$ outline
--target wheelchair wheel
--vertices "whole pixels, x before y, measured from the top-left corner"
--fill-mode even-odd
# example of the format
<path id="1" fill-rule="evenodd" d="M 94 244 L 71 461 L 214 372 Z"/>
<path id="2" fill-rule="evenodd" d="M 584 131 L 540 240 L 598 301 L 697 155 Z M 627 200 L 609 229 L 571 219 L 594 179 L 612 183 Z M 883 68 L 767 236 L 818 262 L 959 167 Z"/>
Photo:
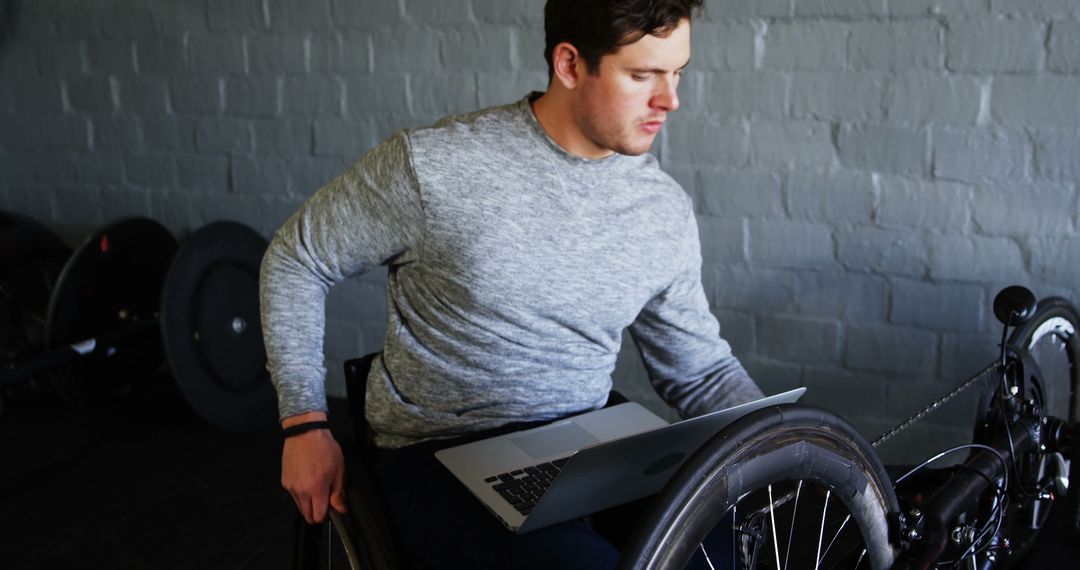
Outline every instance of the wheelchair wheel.
<path id="1" fill-rule="evenodd" d="M 1074 423 L 1078 421 L 1080 412 L 1080 392 L 1077 388 L 1080 383 L 1080 368 L 1077 364 L 1077 359 L 1080 354 L 1080 338 L 1077 334 L 1080 318 L 1075 308 L 1067 300 L 1057 297 L 1052 297 L 1039 301 L 1034 317 L 1015 330 L 1010 338 L 1010 343 L 1027 350 L 1038 365 L 1042 380 L 1042 398 L 1045 409 L 1044 414 Z"/>
<path id="2" fill-rule="evenodd" d="M 822 409 L 786 404 L 749 414 L 725 428 L 688 459 L 656 498 L 620 559 L 620 568 L 680 569 L 698 555 L 712 568 L 845 568 L 889 568 L 897 554 L 888 537 L 889 516 L 900 511 L 886 471 L 868 443 L 844 420 Z M 734 547 L 718 555 L 709 552 L 706 543 L 717 543 L 717 537 Z"/>

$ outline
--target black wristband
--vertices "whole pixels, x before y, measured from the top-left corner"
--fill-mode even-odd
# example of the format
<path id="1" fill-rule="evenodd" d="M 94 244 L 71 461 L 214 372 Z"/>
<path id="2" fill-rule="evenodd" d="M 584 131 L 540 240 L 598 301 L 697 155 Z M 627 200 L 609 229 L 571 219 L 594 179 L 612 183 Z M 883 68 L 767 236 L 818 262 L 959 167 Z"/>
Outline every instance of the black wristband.
<path id="1" fill-rule="evenodd" d="M 289 438 L 311 431 L 321 429 L 329 429 L 330 423 L 324 420 L 314 421 L 299 423 L 283 429 L 284 438 Z"/>

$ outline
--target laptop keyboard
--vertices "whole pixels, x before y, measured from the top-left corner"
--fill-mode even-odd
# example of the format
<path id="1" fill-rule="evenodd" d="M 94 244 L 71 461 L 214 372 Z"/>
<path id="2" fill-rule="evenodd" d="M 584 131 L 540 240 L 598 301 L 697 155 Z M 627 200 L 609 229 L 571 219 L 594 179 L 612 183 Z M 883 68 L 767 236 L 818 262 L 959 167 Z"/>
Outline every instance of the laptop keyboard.
<path id="1" fill-rule="evenodd" d="M 531 513 L 532 509 L 549 487 L 552 481 L 569 459 L 568 457 L 488 477 L 484 481 L 488 484 L 519 512 L 524 515 Z"/>

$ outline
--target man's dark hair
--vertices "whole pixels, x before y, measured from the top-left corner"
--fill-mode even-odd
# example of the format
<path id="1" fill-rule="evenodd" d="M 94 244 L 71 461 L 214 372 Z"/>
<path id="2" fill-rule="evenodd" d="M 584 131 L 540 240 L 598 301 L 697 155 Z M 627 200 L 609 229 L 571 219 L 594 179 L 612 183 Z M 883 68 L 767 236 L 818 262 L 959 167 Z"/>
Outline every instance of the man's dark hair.
<path id="1" fill-rule="evenodd" d="M 693 11 L 701 7 L 704 0 L 548 0 L 545 6 L 545 57 L 549 70 L 549 77 L 553 77 L 553 50 L 558 43 L 567 42 L 576 47 L 591 74 L 598 74 L 600 60 L 604 56 L 615 52 L 621 47 L 635 42 L 646 34 L 663 36 L 676 28 L 681 20 L 691 18 Z"/>

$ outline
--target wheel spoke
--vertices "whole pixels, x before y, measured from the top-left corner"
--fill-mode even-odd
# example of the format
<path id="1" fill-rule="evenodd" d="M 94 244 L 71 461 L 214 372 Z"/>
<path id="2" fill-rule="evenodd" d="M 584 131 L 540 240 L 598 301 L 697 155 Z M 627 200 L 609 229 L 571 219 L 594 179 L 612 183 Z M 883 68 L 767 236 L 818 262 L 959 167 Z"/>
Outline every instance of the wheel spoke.
<path id="1" fill-rule="evenodd" d="M 861 553 L 859 558 L 855 566 L 856 570 L 861 566 L 861 563 L 867 553 L 867 549 L 864 548 Z"/>
<path id="2" fill-rule="evenodd" d="M 780 569 L 780 563 L 777 534 L 777 528 L 775 522 L 774 508 L 773 499 L 772 484 L 768 485 L 769 506 L 769 510 L 771 529 L 774 547 L 774 551 L 776 562 L 776 567 Z"/>
<path id="3" fill-rule="evenodd" d="M 791 547 L 792 538 L 794 533 L 797 509 L 803 481 L 799 479 L 795 497 L 795 502 L 793 507 L 792 520 L 791 526 L 789 532 L 789 536 L 785 554 L 784 564 L 783 569 L 787 570 Z"/>
<path id="4" fill-rule="evenodd" d="M 737 502 L 732 508 L 732 559 L 732 569 L 738 569 L 737 557 L 741 547 L 740 543 L 737 539 L 736 524 L 737 526 Z"/>
<path id="5" fill-rule="evenodd" d="M 705 548 L 703 543 L 698 545 L 703 554 L 706 562 L 710 570 L 716 570 Z"/>
<path id="6" fill-rule="evenodd" d="M 830 541 L 821 557 L 822 559 L 826 556 L 840 534 L 851 517 L 850 513 L 843 521 L 838 529 Z"/>
<path id="7" fill-rule="evenodd" d="M 831 494 L 831 490 L 827 490 L 823 507 L 821 523 L 819 531 L 819 537 L 815 567 L 816 570 L 820 567 L 821 555 L 821 547 L 828 504 Z"/>

